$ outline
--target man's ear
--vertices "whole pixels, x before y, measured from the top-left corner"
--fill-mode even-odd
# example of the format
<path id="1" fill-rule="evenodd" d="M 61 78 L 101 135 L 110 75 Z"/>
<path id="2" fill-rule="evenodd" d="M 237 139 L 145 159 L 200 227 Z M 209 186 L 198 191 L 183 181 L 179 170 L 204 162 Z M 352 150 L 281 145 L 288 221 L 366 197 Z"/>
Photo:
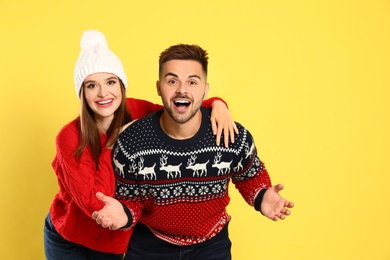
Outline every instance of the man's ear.
<path id="1" fill-rule="evenodd" d="M 158 79 L 156 82 L 156 87 L 158 95 L 161 96 L 160 86 L 160 82 Z"/>
<path id="2" fill-rule="evenodd" d="M 209 89 L 209 83 L 206 83 L 205 88 L 204 100 L 205 99 L 206 99 L 208 95 Z"/>

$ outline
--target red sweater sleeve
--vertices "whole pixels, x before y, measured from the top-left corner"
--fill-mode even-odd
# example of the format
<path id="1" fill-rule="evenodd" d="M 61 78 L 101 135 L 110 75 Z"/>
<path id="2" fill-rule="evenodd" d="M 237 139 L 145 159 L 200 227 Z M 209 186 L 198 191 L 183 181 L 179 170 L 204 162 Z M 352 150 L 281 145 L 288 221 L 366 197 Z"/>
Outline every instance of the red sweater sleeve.
<path id="1" fill-rule="evenodd" d="M 99 160 L 97 168 L 92 156 L 88 147 L 84 151 L 79 162 L 73 155 L 77 147 L 79 140 L 79 133 L 77 125 L 78 119 L 63 127 L 56 139 L 56 156 L 53 161 L 52 166 L 57 175 L 60 188 L 60 195 L 66 200 L 71 200 L 75 202 L 86 215 L 91 216 L 92 212 L 96 210 L 100 210 L 105 205 L 96 198 L 96 192 L 99 191 L 109 196 L 113 196 L 115 189 L 115 181 L 111 158 L 112 152 L 110 149 L 103 148 Z"/>
<path id="2" fill-rule="evenodd" d="M 232 181 L 243 197 L 249 205 L 257 207 L 259 205 L 255 205 L 256 199 L 262 189 L 266 189 L 272 186 L 270 177 L 264 164 L 258 156 L 254 141 L 250 133 L 246 131 L 247 138 L 245 144 L 246 148 L 242 149 L 240 153 L 238 158 L 242 158 L 242 165 L 239 171 L 233 174 Z"/>
<path id="3" fill-rule="evenodd" d="M 127 106 L 129 110 L 132 117 L 132 120 L 138 119 L 161 109 L 163 109 L 163 106 L 159 104 L 155 104 L 151 102 L 144 100 L 141 99 L 127 98 Z"/>
<path id="4" fill-rule="evenodd" d="M 222 101 L 226 106 L 227 107 L 228 107 L 227 103 L 221 98 L 217 97 L 214 97 L 207 99 L 202 102 L 202 106 L 206 108 L 211 109 L 212 107 L 213 102 L 217 100 Z"/>

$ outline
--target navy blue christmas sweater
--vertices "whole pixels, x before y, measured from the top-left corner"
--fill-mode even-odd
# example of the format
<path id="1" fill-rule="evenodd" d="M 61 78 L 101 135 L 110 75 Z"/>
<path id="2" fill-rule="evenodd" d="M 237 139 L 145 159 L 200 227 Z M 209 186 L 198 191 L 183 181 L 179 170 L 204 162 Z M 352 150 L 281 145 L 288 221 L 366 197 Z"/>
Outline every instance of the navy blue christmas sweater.
<path id="1" fill-rule="evenodd" d="M 171 243 L 179 245 L 189 245 L 202 242 L 215 236 L 231 219 L 225 208 L 229 203 L 228 187 L 231 180 L 247 203 L 259 210 L 261 201 L 259 194 L 261 190 L 271 187 L 271 181 L 262 161 L 258 157 L 254 141 L 249 131 L 237 122 L 239 133 L 235 138 L 235 142 L 229 144 L 228 148 L 216 145 L 210 122 L 210 110 L 201 107 L 202 117 L 202 124 L 196 135 L 186 140 L 178 140 L 170 138 L 162 129 L 159 120 L 162 110 L 138 120 L 121 133 L 113 151 L 113 159 L 116 177 L 116 197 L 127 206 L 130 212 L 133 226 L 139 221 L 149 227 L 156 236 Z"/>

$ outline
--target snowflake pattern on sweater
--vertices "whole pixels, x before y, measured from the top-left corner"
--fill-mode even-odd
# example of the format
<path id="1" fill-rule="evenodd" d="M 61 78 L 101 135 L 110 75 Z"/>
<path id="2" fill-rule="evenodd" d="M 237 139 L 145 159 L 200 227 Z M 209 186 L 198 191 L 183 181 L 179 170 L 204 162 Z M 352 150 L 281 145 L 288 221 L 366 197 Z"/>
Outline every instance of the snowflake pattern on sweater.
<path id="1" fill-rule="evenodd" d="M 231 180 L 249 205 L 254 206 L 255 199 L 261 189 L 271 187 L 271 181 L 263 164 L 257 155 L 257 151 L 252 136 L 243 126 L 238 123 L 239 133 L 236 137 L 235 142 L 227 148 L 215 145 L 215 137 L 212 132 L 210 122 L 210 110 L 202 108 L 202 124 L 196 135 L 186 140 L 178 140 L 170 138 L 162 129 L 159 123 L 159 119 L 163 110 L 136 121 L 121 134 L 113 150 L 113 159 L 117 181 L 116 196 L 131 209 L 134 224 L 138 221 L 148 226 L 157 237 L 174 244 L 181 245 L 188 245 L 202 242 L 215 236 L 230 221 L 230 217 L 225 208 L 229 203 L 228 187 Z"/>

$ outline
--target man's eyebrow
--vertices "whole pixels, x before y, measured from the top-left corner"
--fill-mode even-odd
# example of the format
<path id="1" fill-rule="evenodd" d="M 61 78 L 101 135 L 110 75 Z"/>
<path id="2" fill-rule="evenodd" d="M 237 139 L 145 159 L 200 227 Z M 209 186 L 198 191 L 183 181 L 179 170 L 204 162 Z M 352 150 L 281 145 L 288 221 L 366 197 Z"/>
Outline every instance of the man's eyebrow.
<path id="1" fill-rule="evenodd" d="M 195 74 L 191 75 L 190 74 L 188 78 L 199 78 L 197 79 L 201 80 L 201 77 Z"/>
<path id="2" fill-rule="evenodd" d="M 165 76 L 165 77 L 172 76 L 178 78 L 178 75 L 174 73 L 170 72 L 168 72 Z M 201 77 L 195 74 L 192 74 L 187 77 L 189 78 L 196 78 L 201 79 Z"/>
<path id="3" fill-rule="evenodd" d="M 178 75 L 171 72 L 169 72 L 164 76 L 167 77 L 169 76 L 178 77 Z"/>

